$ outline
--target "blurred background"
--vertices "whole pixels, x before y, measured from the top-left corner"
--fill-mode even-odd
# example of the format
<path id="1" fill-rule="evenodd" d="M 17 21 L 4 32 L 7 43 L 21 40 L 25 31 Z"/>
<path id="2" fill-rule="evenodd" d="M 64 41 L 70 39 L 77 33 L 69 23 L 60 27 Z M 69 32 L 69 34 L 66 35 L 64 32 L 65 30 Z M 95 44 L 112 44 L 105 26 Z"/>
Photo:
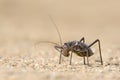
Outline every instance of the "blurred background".
<path id="1" fill-rule="evenodd" d="M 84 36 L 86 38 L 86 42 L 90 43 L 96 39 L 98 38 L 102 41 L 103 45 L 108 44 L 117 44 L 117 46 L 120 42 L 120 36 L 119 38 L 120 30 L 120 4 L 119 6 L 120 2 L 119 0 L 112 1 L 114 0 L 99 0 L 101 1 L 92 0 L 45 0 L 0 0 L 0 40 L 1 44 L 4 42 L 28 40 L 29 41 L 50 40 L 55 42 L 59 42 L 58 34 L 57 33 L 55 29 L 48 16 L 48 14 L 52 16 L 60 31 L 63 39 L 63 42 L 74 40 L 78 40 L 82 37 Z"/>

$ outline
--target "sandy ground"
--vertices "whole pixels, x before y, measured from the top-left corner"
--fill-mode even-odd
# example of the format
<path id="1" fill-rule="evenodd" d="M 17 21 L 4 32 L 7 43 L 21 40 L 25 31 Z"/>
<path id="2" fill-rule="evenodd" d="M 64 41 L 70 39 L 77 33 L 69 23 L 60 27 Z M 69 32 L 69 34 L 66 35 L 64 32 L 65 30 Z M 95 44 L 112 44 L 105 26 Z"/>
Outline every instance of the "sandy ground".
<path id="1" fill-rule="evenodd" d="M 119 37 L 120 31 L 120 5 L 120 1 L 106 0 L 97 1 L 95 0 L 70 0 L 34 0 L 34 2 L 31 0 L 18 0 L 20 1 L 12 0 L 0 0 L 0 80 L 67 80 L 65 79 L 74 80 L 91 80 L 89 79 L 96 80 L 120 80 L 120 35 Z M 80 40 L 80 38 L 85 37 L 86 41 L 86 44 L 90 44 L 96 39 L 100 39 L 101 43 L 102 53 L 104 65 L 100 65 L 98 47 L 97 43 L 95 46 L 91 47 L 95 54 L 90 58 L 90 66 L 83 65 L 83 58 L 80 57 L 74 54 L 73 55 L 72 65 L 69 65 L 69 58 L 62 57 L 62 63 L 58 65 L 59 57 L 59 52 L 56 51 L 53 44 L 45 43 L 34 45 L 40 41 L 50 41 L 55 42 L 59 44 L 59 38 L 54 26 L 49 19 L 48 14 L 51 14 L 61 33 L 63 43 L 69 41 L 76 40 Z"/>

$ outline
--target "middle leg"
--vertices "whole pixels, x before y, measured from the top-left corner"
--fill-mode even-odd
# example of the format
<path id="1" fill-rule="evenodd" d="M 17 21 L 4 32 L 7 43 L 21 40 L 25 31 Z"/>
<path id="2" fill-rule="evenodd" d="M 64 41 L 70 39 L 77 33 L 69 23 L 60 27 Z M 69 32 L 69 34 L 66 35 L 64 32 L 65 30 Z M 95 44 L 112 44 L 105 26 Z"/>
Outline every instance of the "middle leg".
<path id="1" fill-rule="evenodd" d="M 72 53 L 71 51 L 70 62 L 70 66 L 72 62 Z"/>
<path id="2" fill-rule="evenodd" d="M 84 55 L 83 60 L 84 65 L 86 65 L 85 57 Z"/>

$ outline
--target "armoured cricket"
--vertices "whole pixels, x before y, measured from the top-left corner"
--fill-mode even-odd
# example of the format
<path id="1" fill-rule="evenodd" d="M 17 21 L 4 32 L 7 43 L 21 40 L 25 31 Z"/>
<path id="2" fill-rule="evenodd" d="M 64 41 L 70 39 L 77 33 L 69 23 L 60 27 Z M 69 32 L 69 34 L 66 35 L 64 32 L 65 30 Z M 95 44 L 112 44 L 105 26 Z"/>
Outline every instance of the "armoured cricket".
<path id="1" fill-rule="evenodd" d="M 54 48 L 58 51 L 60 52 L 59 60 L 59 64 L 61 64 L 61 59 L 62 55 L 66 57 L 69 57 L 70 55 L 70 64 L 69 62 L 70 66 L 72 62 L 72 54 L 74 53 L 81 57 L 83 57 L 83 62 L 85 66 L 86 63 L 86 57 L 87 59 L 87 65 L 89 65 L 89 57 L 93 55 L 94 54 L 91 48 L 94 44 L 98 43 L 99 50 L 100 58 L 101 65 L 103 65 L 103 63 L 101 51 L 100 41 L 101 40 L 97 39 L 89 45 L 88 46 L 85 42 L 85 38 L 83 37 L 78 41 L 74 40 L 76 41 L 65 42 L 67 43 L 62 44 L 62 39 L 58 28 L 51 16 L 49 16 L 49 17 L 54 25 L 54 26 L 56 29 L 59 36 L 60 42 L 60 44 L 54 43 L 55 42 L 46 41 L 42 41 L 40 42 L 45 42 L 55 44 Z"/>

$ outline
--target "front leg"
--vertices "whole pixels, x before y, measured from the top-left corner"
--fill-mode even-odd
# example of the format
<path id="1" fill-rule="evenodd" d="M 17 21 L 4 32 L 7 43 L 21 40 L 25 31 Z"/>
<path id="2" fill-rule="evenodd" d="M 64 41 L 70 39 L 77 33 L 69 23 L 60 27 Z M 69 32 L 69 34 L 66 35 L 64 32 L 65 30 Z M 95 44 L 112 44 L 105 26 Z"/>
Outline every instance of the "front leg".
<path id="1" fill-rule="evenodd" d="M 60 46 L 54 46 L 56 50 L 60 52 L 59 63 L 60 65 L 61 63 L 62 51 L 63 48 Z"/>
<path id="2" fill-rule="evenodd" d="M 62 49 L 64 49 L 60 46 L 54 46 L 54 47 L 57 51 L 61 52 Z"/>

